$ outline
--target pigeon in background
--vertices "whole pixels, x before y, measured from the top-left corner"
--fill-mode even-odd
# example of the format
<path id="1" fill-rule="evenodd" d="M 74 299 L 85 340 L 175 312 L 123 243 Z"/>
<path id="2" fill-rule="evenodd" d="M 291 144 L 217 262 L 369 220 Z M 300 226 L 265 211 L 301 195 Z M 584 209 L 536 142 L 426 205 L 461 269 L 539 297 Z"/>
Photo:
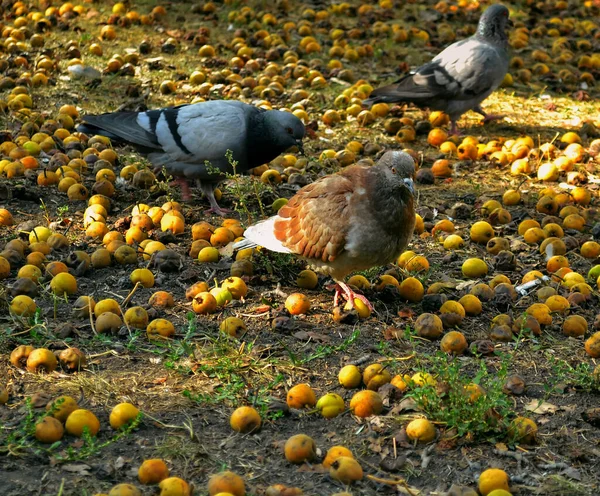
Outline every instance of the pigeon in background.
<path id="1" fill-rule="evenodd" d="M 500 86 L 507 72 L 509 64 L 507 26 L 511 24 L 508 10 L 505 6 L 497 4 L 491 6 L 482 14 L 475 34 L 469 38 L 455 43 L 446 48 L 431 61 L 423 65 L 394 83 L 374 90 L 362 104 L 369 106 L 379 102 L 394 103 L 404 102 L 445 112 L 450 116 L 452 134 L 457 132 L 456 122 L 462 114 L 472 109 L 484 116 L 484 123 L 502 117 L 485 113 L 480 106 L 481 102 Z"/>
<path id="2" fill-rule="evenodd" d="M 183 199 L 191 198 L 188 180 L 195 179 L 198 186 L 208 199 L 211 207 L 208 211 L 223 216 L 227 211 L 220 208 L 214 196 L 214 187 L 224 178 L 225 174 L 241 173 L 270 161 L 291 147 L 296 146 L 303 152 L 302 142 L 305 132 L 304 124 L 292 113 L 276 110 L 266 110 L 238 101 L 217 100 L 141 112 L 120 112 L 83 116 L 83 123 L 78 126 L 79 131 L 88 134 L 98 134 L 134 145 L 140 152 L 148 154 L 148 158 L 158 171 L 163 168 L 174 177 L 182 187 Z M 228 150 L 236 163 L 235 172 L 228 156 Z"/>
<path id="3" fill-rule="evenodd" d="M 364 296 L 356 293 L 344 282 L 344 278 L 352 272 L 387 264 L 397 259 L 407 245 L 415 227 L 414 192 L 413 178 L 415 173 L 414 161 L 406 152 L 388 150 L 374 166 L 352 165 L 335 174 L 325 176 L 299 190 L 275 216 L 246 228 L 244 235 L 245 239 L 235 244 L 233 249 L 239 249 L 260 246 L 272 251 L 294 254 L 305 260 L 316 270 L 332 277 L 336 283 L 335 306 L 341 293 L 353 305 L 356 298 L 362 301 L 372 310 L 372 306 Z"/>

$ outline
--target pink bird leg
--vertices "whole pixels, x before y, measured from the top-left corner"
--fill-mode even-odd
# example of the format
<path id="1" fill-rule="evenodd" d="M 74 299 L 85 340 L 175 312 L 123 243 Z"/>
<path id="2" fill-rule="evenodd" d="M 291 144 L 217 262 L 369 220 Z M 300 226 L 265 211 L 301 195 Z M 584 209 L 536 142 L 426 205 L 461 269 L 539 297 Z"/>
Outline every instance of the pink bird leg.
<path id="1" fill-rule="evenodd" d="M 182 199 L 185 201 L 190 201 L 192 198 L 192 194 L 190 189 L 190 185 L 187 179 L 180 177 L 176 177 L 168 186 L 173 186 L 175 185 L 180 187 L 182 192 Z"/>
<path id="2" fill-rule="evenodd" d="M 480 106 L 478 106 L 474 108 L 475 111 L 484 117 L 483 123 L 493 122 L 494 121 L 504 119 L 505 115 L 493 114 L 489 114 L 484 111 Z"/>
<path id="3" fill-rule="evenodd" d="M 214 195 L 214 191 L 212 183 L 204 183 L 196 181 L 199 188 L 208 199 L 211 207 L 203 212 L 206 214 L 210 214 L 213 213 L 219 216 L 224 217 L 233 211 L 228 209 L 222 208 L 218 205 L 217 201 Z"/>

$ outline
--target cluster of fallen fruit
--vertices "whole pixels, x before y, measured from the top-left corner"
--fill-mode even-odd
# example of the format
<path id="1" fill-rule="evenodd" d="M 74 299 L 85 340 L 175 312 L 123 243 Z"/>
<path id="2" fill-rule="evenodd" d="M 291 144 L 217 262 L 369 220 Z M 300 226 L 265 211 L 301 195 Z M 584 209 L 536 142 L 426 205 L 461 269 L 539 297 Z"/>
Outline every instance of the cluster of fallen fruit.
<path id="1" fill-rule="evenodd" d="M 382 364 L 371 364 L 361 373 L 356 365 L 347 365 L 339 371 L 338 379 L 341 386 L 347 389 L 359 388 L 363 384 L 368 388 L 355 393 L 350 402 L 350 410 L 358 417 L 368 417 L 381 413 L 383 409 L 382 397 L 376 392 L 381 386 L 389 383 L 403 392 L 412 387 L 428 384 L 436 385 L 435 378 L 425 373 L 392 377 Z M 65 433 L 75 437 L 96 436 L 101 428 L 101 423 L 92 411 L 80 407 L 75 399 L 69 396 L 60 396 L 46 404 L 46 414 L 39 418 L 31 435 L 41 443 L 52 444 L 60 442 Z M 346 412 L 344 400 L 336 393 L 327 393 L 317 400 L 314 390 L 307 384 L 298 384 L 287 392 L 287 404 L 289 408 L 298 409 L 309 408 L 329 419 Z M 169 477 L 169 471 L 165 462 L 157 458 L 143 461 L 138 471 L 139 482 L 144 485 L 159 484 L 161 496 L 187 496 L 192 494 L 192 490 L 186 481 L 178 477 Z M 352 451 L 344 446 L 333 446 L 327 452 L 322 461 L 323 468 L 328 469 L 331 478 L 346 485 L 362 480 L 364 476 L 362 465 L 354 457 Z M 305 433 L 289 437 L 284 446 L 284 456 L 290 463 L 297 464 L 317 462 L 319 458 L 315 441 Z M 246 492 L 244 480 L 234 473 L 228 471 L 212 475 L 208 482 L 209 496 L 244 496 Z M 508 496 L 509 480 L 507 473 L 499 469 L 488 469 L 481 474 L 479 480 L 479 490 L 482 495 Z M 248 406 L 241 406 L 230 415 L 230 426 L 236 432 L 248 434 L 258 431 L 262 424 L 261 416 L 255 408 Z M 110 411 L 109 424 L 113 430 L 118 431 L 131 425 L 135 426 L 144 416 L 132 403 L 120 403 Z M 414 418 L 405 428 L 406 437 L 413 443 L 429 443 L 436 438 L 436 429 L 433 423 L 425 418 Z M 529 444 L 534 443 L 538 426 L 529 418 L 517 417 L 510 423 L 507 433 L 514 440 Z M 47 360 L 51 362 L 50 350 L 35 350 L 29 346 L 20 346 L 11 353 L 11 362 L 16 368 L 26 363 L 29 370 L 34 372 L 36 365 L 44 369 L 35 352 L 43 352 L 48 355 Z M 135 496 L 143 494 L 138 488 L 128 483 L 121 483 L 111 489 L 107 496 Z M 268 487 L 265 494 L 272 496 L 298 496 L 302 494 L 302 490 L 279 485 Z M 474 403 L 486 392 L 479 386 L 471 383 L 463 392 L 470 402 Z M 3 386 L 0 390 L 0 405 L 8 401 L 7 390 Z M 465 496 L 471 494 L 469 488 L 458 488 L 454 490 Z M 402 479 L 384 482 L 387 484 L 406 484 Z M 366 476 L 377 482 L 383 482 L 378 477 Z M 341 496 L 349 493 L 337 493 Z"/>
<path id="2" fill-rule="evenodd" d="M 199 263 L 214 263 L 221 257 L 220 251 L 244 234 L 240 221 L 226 218 L 218 228 L 203 220 L 187 228 L 181 204 L 169 201 L 161 206 L 135 205 L 130 218 L 118 223 L 119 229 L 109 230 L 108 224 L 113 188 L 91 196 L 81 222 L 89 239 L 102 245 L 93 252 L 70 251 L 70 240 L 47 226 L 34 226 L 24 239 L 14 239 L 5 244 L 0 255 L 0 276 L 6 280 L 18 268 L 14 282 L 9 286 L 11 315 L 25 322 L 37 313 L 36 297 L 44 285 L 58 299 L 78 294 L 77 276 L 115 264 L 137 266 L 141 259 L 158 272 L 180 271 L 184 257 L 159 240 L 161 233 L 176 235 L 190 231 L 192 240 L 188 254 Z M 543 326 L 552 324 L 554 316 L 564 317 L 562 325 L 564 336 L 581 337 L 588 332 L 587 320 L 570 312 L 591 302 L 598 281 L 600 266 L 591 267 L 586 277 L 570 268 L 567 253 L 578 248 L 582 259 L 595 260 L 600 252 L 600 245 L 586 236 L 589 224 L 596 221 L 596 212 L 591 206 L 591 192 L 584 186 L 576 186 L 564 192 L 548 187 L 539 193 L 535 207 L 540 220 L 529 218 L 520 222 L 516 229 L 523 251 L 537 250 L 546 260 L 546 271 L 532 270 L 522 275 L 520 286 L 539 283 L 536 302 L 531 304 L 520 318 L 501 313 L 493 319 L 489 335 L 491 342 L 511 341 L 516 334 L 540 335 Z M 447 299 L 445 283 L 432 283 L 426 290 L 418 276 L 430 269 L 427 257 L 407 250 L 397 261 L 398 268 L 381 275 L 374 284 L 360 274 L 349 278 L 349 284 L 366 292 L 392 287 L 404 301 L 426 303 L 429 312 L 420 314 L 413 324 L 418 336 L 429 339 L 441 338 L 440 347 L 446 353 L 461 355 L 469 346 L 463 333 L 455 329 L 467 317 L 479 315 L 487 301 L 508 309 L 519 297 L 518 289 L 505 274 L 496 275 L 487 283 L 474 284 L 459 300 Z M 511 221 L 511 209 L 527 200 L 516 190 L 508 190 L 500 201 L 484 201 L 479 212 L 483 219 L 472 223 L 464 235 L 449 218 L 431 224 L 418 215 L 415 232 L 422 237 L 435 237 L 450 253 L 465 247 L 467 240 L 484 246 L 496 269 L 511 273 L 516 267 L 513 244 L 499 234 Z M 168 319 L 157 317 L 159 311 L 176 305 L 172 294 L 159 290 L 150 297 L 147 306 L 124 307 L 111 297 L 97 302 L 90 296 L 80 295 L 73 304 L 73 315 L 90 320 L 95 332 L 114 334 L 123 326 L 146 330 L 149 340 L 173 338 L 177 329 Z M 199 280 L 185 291 L 192 308 L 197 314 L 210 314 L 226 307 L 234 299 L 243 299 L 249 291 L 244 279 L 254 274 L 253 248 L 237 252 L 230 276 L 211 289 L 209 283 Z M 381 413 L 383 404 L 377 390 L 387 382 L 404 392 L 411 384 L 434 383 L 434 377 L 392 376 L 380 365 L 368 367 L 363 374 L 353 365 L 340 372 L 340 383 L 345 387 L 357 387 L 362 381 L 367 389 L 356 393 L 349 406 L 355 416 L 366 417 Z M 37 174 L 40 187 L 59 184 L 66 179 L 83 180 L 90 165 L 111 184 L 116 183 L 117 154 L 108 148 L 109 142 L 98 139 L 81 154 L 92 159 L 63 159 L 56 153 L 56 162 L 63 161 L 54 174 L 64 176 L 55 182 L 47 169 Z M 332 392 L 317 400 L 310 387 L 301 384 L 288 392 L 289 406 L 314 408 L 328 419 L 346 411 L 343 399 Z M 10 361 L 16 366 L 26 366 L 29 371 L 53 371 L 58 363 L 53 351 L 22 346 L 14 350 Z M 553 159 L 552 165 L 562 164 L 561 174 L 596 151 L 596 142 L 586 149 L 572 147 L 566 142 L 574 139 L 572 134 L 564 137 L 565 153 L 544 144 L 539 152 Z M 315 442 L 304 434 L 289 438 L 284 454 L 292 464 L 316 460 Z M 362 466 L 346 452 L 339 449 L 343 456 L 329 466 L 331 477 L 347 484 L 363 478 Z M 232 429 L 248 433 L 260 427 L 261 418 L 253 407 L 243 407 L 231 416 Z M 407 438 L 416 442 L 429 443 L 437 436 L 434 424 L 422 417 L 405 426 Z M 533 443 L 538 428 L 531 419 L 516 417 L 506 433 L 518 442 Z M 64 430 L 71 435 L 80 435 L 84 424 L 93 436 L 100 426 L 92 411 L 78 410 L 70 425 L 68 416 Z M 462 277 L 475 281 L 486 277 L 490 268 L 483 258 L 467 258 L 461 266 Z M 87 364 L 84 354 L 75 347 L 60 351 L 58 359 L 65 370 L 81 370 Z M 42 442 L 54 442 L 64 428 L 46 416 L 36 427 L 36 438 Z M 302 292 L 290 295 L 284 305 L 291 316 L 305 314 L 310 311 L 310 301 Z M 154 287 L 156 274 L 148 268 L 135 268 L 129 276 L 132 286 Z M 246 332 L 244 321 L 234 316 L 222 320 L 220 331 L 239 338 Z M 298 274 L 298 287 L 313 290 L 319 283 L 315 273 L 307 269 Z M 493 146 L 474 144 L 473 138 L 467 138 L 457 148 L 471 144 L 475 160 L 495 152 Z M 600 356 L 600 332 L 596 332 L 585 341 L 585 351 L 592 357 Z M 11 211 L 1 209 L 0 220 L 5 227 L 15 224 Z M 474 384 L 464 392 L 473 401 L 486 392 Z M 436 177 L 445 177 L 447 164 L 436 163 L 429 171 Z M 128 166 L 122 167 L 119 176 L 133 181 L 136 173 Z M 187 494 L 180 480 L 163 483 L 163 487 L 181 486 L 181 493 L 167 492 L 163 494 Z M 370 318 L 369 308 L 356 306 L 357 318 Z M 502 489 L 507 479 L 500 476 L 492 487 Z M 570 158 L 565 151 L 576 150 L 579 156 Z M 478 352 L 485 354 L 485 346 L 479 345 Z M 353 143 L 351 149 L 361 152 Z M 458 207 L 456 218 L 462 216 Z"/>

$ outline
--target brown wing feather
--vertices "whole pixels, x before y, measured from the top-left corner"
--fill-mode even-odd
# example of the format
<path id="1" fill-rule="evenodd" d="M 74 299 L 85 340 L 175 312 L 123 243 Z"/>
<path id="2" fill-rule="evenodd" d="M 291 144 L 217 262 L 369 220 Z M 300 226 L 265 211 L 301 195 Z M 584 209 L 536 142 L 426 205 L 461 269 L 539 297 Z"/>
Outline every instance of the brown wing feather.
<path id="1" fill-rule="evenodd" d="M 274 223 L 274 236 L 294 253 L 309 259 L 318 259 L 324 262 L 332 262 L 341 253 L 346 243 L 346 236 L 349 228 L 348 223 L 348 213 L 349 199 L 354 192 L 353 183 L 347 178 L 340 175 L 334 175 L 325 177 L 301 189 L 277 214 L 282 218 Z"/>

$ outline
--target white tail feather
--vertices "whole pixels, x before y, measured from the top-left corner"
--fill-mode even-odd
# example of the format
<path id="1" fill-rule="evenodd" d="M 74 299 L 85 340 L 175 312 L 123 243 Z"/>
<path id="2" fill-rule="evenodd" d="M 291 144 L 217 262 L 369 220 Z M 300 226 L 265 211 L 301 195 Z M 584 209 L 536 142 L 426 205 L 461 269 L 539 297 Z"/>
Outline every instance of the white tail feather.
<path id="1" fill-rule="evenodd" d="M 292 253 L 289 249 L 282 245 L 280 241 L 275 238 L 274 233 L 274 223 L 279 217 L 275 216 L 263 221 L 262 221 L 247 228 L 244 233 L 245 240 L 238 243 L 233 247 L 237 249 L 252 246 L 248 241 L 256 245 L 264 247 L 271 251 L 283 253 Z"/>

